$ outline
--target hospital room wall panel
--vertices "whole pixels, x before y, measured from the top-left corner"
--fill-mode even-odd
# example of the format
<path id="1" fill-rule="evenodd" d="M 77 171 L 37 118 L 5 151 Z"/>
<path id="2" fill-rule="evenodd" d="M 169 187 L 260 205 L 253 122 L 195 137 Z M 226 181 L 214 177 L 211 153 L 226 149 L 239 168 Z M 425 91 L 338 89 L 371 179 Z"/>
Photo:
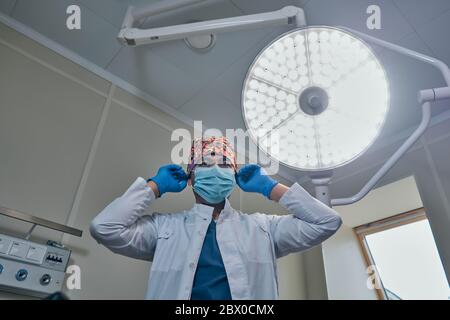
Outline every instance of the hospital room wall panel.
<path id="1" fill-rule="evenodd" d="M 114 91 L 113 98 L 114 101 L 124 107 L 129 109 L 145 118 L 149 119 L 153 122 L 171 131 L 180 128 L 185 129 L 189 131 L 191 135 L 193 135 L 193 131 L 192 127 L 172 116 L 152 106 L 147 102 L 141 98 L 117 86 Z M 170 139 L 166 141 L 170 144 Z"/>
<path id="2" fill-rule="evenodd" d="M 148 178 L 154 174 L 160 166 L 170 162 L 170 131 L 154 122 L 149 120 L 125 107 L 113 102 L 105 123 L 86 184 L 82 192 L 80 206 L 75 215 L 74 224 L 88 231 L 91 220 L 111 201 L 122 194 L 134 181 L 138 177 Z M 71 298 L 94 299 L 142 299 L 145 295 L 150 264 L 145 262 L 117 255 L 97 243 L 88 232 L 82 239 L 74 238 L 68 238 L 68 245 L 73 248 L 73 263 L 80 266 L 82 274 L 82 290 L 73 290 L 67 292 Z M 147 213 L 157 212 L 176 212 L 182 210 L 187 202 L 193 202 L 193 198 L 187 189 L 179 195 L 169 194 L 163 198 L 156 200 Z"/>
<path id="3" fill-rule="evenodd" d="M 99 91 L 107 81 L 97 79 L 81 68 L 76 69 L 74 64 L 55 59 L 55 65 L 49 65 L 55 54 L 49 53 L 46 57 L 44 48 L 34 51 L 37 47 L 29 40 L 14 33 L 3 25 L 0 29 L 0 114 L 0 205 L 35 215 L 42 218 L 65 224 L 68 218 L 75 195 L 106 99 L 104 94 Z M 1 216 L 0 221 L 0 232 L 22 237 L 32 225 Z M 49 239 L 58 241 L 62 236 L 60 232 L 37 227 L 30 238 L 41 243 Z M 14 295 L 0 293 L 0 299 L 14 297 Z"/>
<path id="4" fill-rule="evenodd" d="M 107 95 L 110 84 L 108 81 L 93 73 L 88 71 L 84 68 L 72 61 L 49 49 L 43 45 L 12 29 L 1 23 L 0 24 L 0 42 L 12 48 L 21 54 L 26 56 L 31 59 L 57 73 L 59 73 L 67 77 L 88 89 L 106 97 Z"/>
<path id="5" fill-rule="evenodd" d="M 0 78 L 0 144 L 2 152 L 0 159 L 0 202 L 3 206 L 38 215 L 44 215 L 55 222 L 64 223 L 71 207 L 74 193 L 77 188 L 103 106 L 105 98 L 79 85 L 0 43 L 0 68 L 2 72 Z"/>

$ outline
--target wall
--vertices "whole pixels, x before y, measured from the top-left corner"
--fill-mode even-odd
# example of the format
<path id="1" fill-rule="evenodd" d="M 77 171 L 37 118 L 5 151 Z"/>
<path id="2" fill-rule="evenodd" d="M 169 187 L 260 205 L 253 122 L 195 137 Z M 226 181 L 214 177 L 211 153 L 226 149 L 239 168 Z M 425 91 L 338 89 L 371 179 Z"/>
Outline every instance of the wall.
<path id="1" fill-rule="evenodd" d="M 4 206 L 84 230 L 83 238 L 78 238 L 37 227 L 32 238 L 37 241 L 59 240 L 73 250 L 71 263 L 81 266 L 81 289 L 67 292 L 71 299 L 142 299 L 146 288 L 150 264 L 113 254 L 92 239 L 88 230 L 89 224 L 93 217 L 113 199 L 123 193 L 137 176 L 148 177 L 157 170 L 160 165 L 170 162 L 170 135 L 172 130 L 185 125 L 141 100 L 5 26 L 0 23 L 0 123 L 0 203 Z M 303 260 L 302 255 L 293 255 L 280 260 L 280 297 L 287 299 L 307 298 Z M 233 206 L 244 210 L 277 213 L 280 207 L 253 195 L 243 195 L 237 190 L 230 198 Z M 195 201 L 189 188 L 179 195 L 168 195 L 156 202 L 153 209 L 165 212 L 179 211 Z M 27 231 L 29 225 L 0 216 L 0 232 L 21 236 Z M 19 298 L 15 295 L 0 293 L 0 299 Z"/>
<path id="2" fill-rule="evenodd" d="M 330 299 L 377 299 L 375 291 L 368 289 L 366 284 L 368 277 L 366 270 L 367 266 L 362 255 L 357 238 L 353 231 L 354 227 L 415 209 L 423 206 L 419 192 L 414 177 L 409 177 L 373 190 L 369 195 L 359 202 L 352 205 L 344 206 L 335 208 L 339 213 L 343 219 L 343 225 L 337 233 L 323 244 L 323 252 L 327 285 L 328 295 Z"/>

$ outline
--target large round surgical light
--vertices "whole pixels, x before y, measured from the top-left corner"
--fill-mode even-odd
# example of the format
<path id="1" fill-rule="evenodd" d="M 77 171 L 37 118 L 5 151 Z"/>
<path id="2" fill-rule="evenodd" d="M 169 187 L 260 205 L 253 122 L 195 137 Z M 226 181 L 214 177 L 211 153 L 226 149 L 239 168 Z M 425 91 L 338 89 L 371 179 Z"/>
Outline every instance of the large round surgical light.
<path id="1" fill-rule="evenodd" d="M 330 27 L 309 27 L 288 32 L 272 42 L 258 55 L 249 70 L 244 85 L 242 99 L 244 120 L 251 137 L 263 151 L 287 166 L 300 170 L 321 171 L 335 168 L 356 159 L 375 141 L 384 123 L 389 107 L 389 87 L 384 69 L 369 47 L 363 42 L 346 31 Z"/>

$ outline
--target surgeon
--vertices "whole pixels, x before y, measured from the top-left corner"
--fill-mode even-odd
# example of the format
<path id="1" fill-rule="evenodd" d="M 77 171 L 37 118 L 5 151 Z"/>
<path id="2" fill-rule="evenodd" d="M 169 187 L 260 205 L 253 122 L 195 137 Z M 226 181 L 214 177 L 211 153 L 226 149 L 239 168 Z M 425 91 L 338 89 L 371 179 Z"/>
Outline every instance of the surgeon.
<path id="1" fill-rule="evenodd" d="M 297 182 L 289 188 L 273 179 L 258 165 L 247 165 L 238 170 L 234 151 L 225 137 L 211 137 L 193 141 L 189 166 L 186 173 L 181 166 L 172 164 L 161 167 L 153 178 L 146 180 L 139 176 L 124 194 L 108 205 L 91 223 L 90 232 L 95 239 L 115 253 L 152 262 L 146 299 L 217 300 L 260 299 L 278 299 L 277 259 L 292 253 L 300 252 L 319 244 L 335 233 L 341 225 L 341 219 L 336 212 L 311 196 Z M 232 208 L 228 198 L 237 185 L 245 192 L 259 193 L 264 197 L 278 203 L 288 211 L 288 215 L 246 214 Z M 196 202 L 192 208 L 178 213 L 158 213 L 148 214 L 148 209 L 155 200 L 170 192 L 175 193 L 183 191 L 187 186 L 192 187 Z"/>

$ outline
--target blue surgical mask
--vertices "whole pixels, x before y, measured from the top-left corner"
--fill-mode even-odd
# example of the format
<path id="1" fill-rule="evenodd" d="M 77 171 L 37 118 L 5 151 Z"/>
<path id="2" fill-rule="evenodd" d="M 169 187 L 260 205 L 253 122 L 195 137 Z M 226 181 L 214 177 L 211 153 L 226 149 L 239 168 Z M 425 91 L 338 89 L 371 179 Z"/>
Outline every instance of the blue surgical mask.
<path id="1" fill-rule="evenodd" d="M 195 177 L 193 187 L 194 191 L 206 201 L 211 204 L 216 204 L 225 200 L 232 192 L 236 184 L 234 172 L 233 168 L 222 168 L 215 165 L 210 167 L 197 167 L 195 170 Z"/>

